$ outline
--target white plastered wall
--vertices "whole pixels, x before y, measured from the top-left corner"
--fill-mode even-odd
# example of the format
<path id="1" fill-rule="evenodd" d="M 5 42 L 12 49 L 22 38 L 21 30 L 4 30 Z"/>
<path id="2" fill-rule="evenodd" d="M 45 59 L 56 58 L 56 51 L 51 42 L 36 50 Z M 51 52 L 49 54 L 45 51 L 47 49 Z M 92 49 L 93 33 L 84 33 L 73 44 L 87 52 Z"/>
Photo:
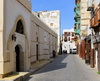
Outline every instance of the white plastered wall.
<path id="1" fill-rule="evenodd" d="M 26 71 L 29 70 L 30 66 L 30 58 L 28 58 L 30 55 L 29 56 L 30 52 L 30 47 L 29 49 L 30 45 L 29 47 L 30 43 L 29 45 L 30 41 L 29 43 L 30 39 L 30 12 L 18 2 L 16 1 L 18 0 L 5 0 L 5 24 L 4 28 L 5 32 L 5 40 L 4 40 L 5 42 L 4 47 L 5 45 L 4 51 L 5 49 L 4 54 L 4 62 L 5 60 L 4 67 L 4 73 L 15 72 L 15 64 L 14 62 L 15 58 L 14 60 L 15 56 L 15 52 L 14 48 L 15 49 L 14 47 L 15 43 L 11 40 L 11 36 L 9 35 L 13 35 L 11 34 L 15 33 L 16 25 L 17 22 L 16 21 L 17 18 L 22 19 L 20 20 L 24 21 L 23 25 L 24 23 L 25 37 L 25 41 L 23 41 L 24 37 L 22 40 L 19 36 L 19 41 L 16 42 L 16 44 L 22 44 L 21 42 L 25 43 L 26 44 L 22 45 L 24 54 L 25 61 L 25 65 L 24 68 L 25 66 L 24 70 Z"/>

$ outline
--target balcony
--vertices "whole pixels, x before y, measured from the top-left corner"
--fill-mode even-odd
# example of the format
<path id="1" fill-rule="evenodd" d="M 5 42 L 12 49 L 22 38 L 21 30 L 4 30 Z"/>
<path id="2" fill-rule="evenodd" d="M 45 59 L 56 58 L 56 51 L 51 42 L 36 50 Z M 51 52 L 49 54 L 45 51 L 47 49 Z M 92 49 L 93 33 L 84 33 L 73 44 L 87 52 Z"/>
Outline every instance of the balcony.
<path id="1" fill-rule="evenodd" d="M 78 38 L 75 34 L 74 38 L 71 39 L 75 41 L 78 39 Z"/>
<path id="2" fill-rule="evenodd" d="M 74 30 L 76 30 L 76 24 L 74 27 Z"/>
<path id="3" fill-rule="evenodd" d="M 88 37 L 87 35 L 86 41 L 87 39 L 87 42 L 91 41 L 91 33 Z"/>
<path id="4" fill-rule="evenodd" d="M 74 7 L 74 12 L 76 12 L 76 7 Z"/>
<path id="5" fill-rule="evenodd" d="M 78 14 L 76 14 L 74 18 L 75 21 L 76 18 L 80 18 L 80 15 Z"/>
<path id="6" fill-rule="evenodd" d="M 98 27 L 100 23 L 100 5 L 99 8 L 95 10 L 95 14 L 94 15 L 90 20 L 90 26 L 93 27 Z"/>
<path id="7" fill-rule="evenodd" d="M 82 31 L 80 29 L 76 29 L 75 31 L 75 35 L 80 35 L 80 31 Z"/>
<path id="8" fill-rule="evenodd" d="M 93 11 L 94 7 L 93 2 L 93 0 L 88 0 L 87 7 L 87 11 Z"/>
<path id="9" fill-rule="evenodd" d="M 95 42 L 96 44 L 96 38 L 95 34 L 92 38 L 94 44 Z"/>
<path id="10" fill-rule="evenodd" d="M 78 4 L 80 3 L 80 0 L 75 0 L 75 3 Z"/>
<path id="11" fill-rule="evenodd" d="M 93 38 L 93 42 L 94 44 L 100 42 L 100 35 L 94 35 Z"/>

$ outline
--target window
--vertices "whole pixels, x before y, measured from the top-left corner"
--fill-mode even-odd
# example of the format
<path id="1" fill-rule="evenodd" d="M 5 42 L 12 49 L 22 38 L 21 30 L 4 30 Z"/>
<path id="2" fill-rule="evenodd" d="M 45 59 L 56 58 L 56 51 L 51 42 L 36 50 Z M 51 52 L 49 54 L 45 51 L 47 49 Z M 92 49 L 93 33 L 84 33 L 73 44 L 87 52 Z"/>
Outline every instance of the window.
<path id="1" fill-rule="evenodd" d="M 64 40 L 64 42 L 67 42 L 67 37 L 65 37 Z"/>
<path id="2" fill-rule="evenodd" d="M 20 19 L 17 23 L 16 28 L 16 32 L 22 34 L 24 34 L 24 29 L 23 24 L 21 20 Z"/>
<path id="3" fill-rule="evenodd" d="M 53 26 L 53 23 L 50 23 L 50 26 Z"/>
<path id="4" fill-rule="evenodd" d="M 72 32 L 72 36 L 74 36 L 74 32 Z"/>

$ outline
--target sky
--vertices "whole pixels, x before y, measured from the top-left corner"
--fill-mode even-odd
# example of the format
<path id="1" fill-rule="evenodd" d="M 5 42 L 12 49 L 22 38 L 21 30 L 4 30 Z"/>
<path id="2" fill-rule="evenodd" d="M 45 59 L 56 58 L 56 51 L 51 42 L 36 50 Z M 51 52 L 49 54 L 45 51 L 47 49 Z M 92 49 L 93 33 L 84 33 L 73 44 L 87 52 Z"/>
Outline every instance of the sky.
<path id="1" fill-rule="evenodd" d="M 33 12 L 44 11 L 45 11 L 60 10 L 61 24 L 61 34 L 63 30 L 64 29 L 70 29 L 74 28 L 74 14 L 75 0 L 31 0 L 32 6 L 32 8 Z"/>

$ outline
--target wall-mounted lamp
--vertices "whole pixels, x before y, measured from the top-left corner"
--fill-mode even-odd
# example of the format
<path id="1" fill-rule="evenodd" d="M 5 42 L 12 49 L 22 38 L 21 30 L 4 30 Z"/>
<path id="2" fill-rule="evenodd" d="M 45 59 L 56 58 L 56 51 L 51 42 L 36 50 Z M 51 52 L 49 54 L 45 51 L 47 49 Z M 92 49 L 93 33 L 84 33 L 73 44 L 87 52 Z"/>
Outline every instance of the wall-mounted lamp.
<path id="1" fill-rule="evenodd" d="M 12 41 L 13 39 L 15 43 L 16 39 L 16 34 L 13 34 L 12 37 Z"/>

